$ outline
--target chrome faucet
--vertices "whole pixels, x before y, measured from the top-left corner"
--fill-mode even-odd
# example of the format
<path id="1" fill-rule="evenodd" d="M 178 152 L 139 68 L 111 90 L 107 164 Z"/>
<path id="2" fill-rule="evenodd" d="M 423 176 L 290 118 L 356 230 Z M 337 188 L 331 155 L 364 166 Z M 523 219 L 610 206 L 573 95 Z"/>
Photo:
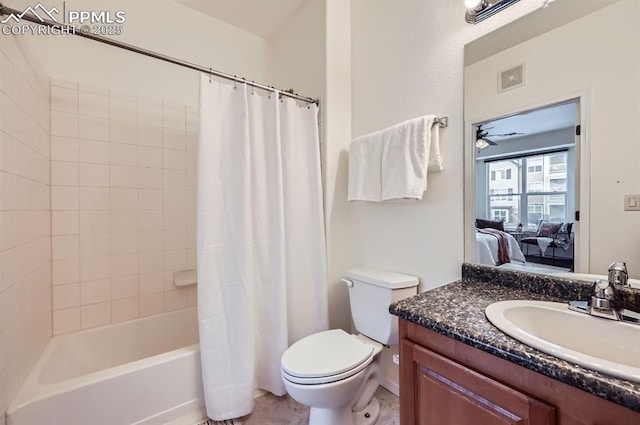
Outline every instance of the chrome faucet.
<path id="1" fill-rule="evenodd" d="M 640 314 L 636 313 L 632 311 L 623 309 L 616 295 L 619 287 L 629 286 L 628 281 L 628 273 L 625 262 L 613 262 L 608 269 L 608 281 L 596 280 L 592 287 L 592 295 L 589 301 L 569 301 L 569 309 L 575 311 L 588 314 L 594 316 L 620 321 L 629 322 L 640 324 Z"/>
<path id="2" fill-rule="evenodd" d="M 608 280 L 610 284 L 614 285 L 627 286 L 631 286 L 628 282 L 628 273 L 627 268 L 625 262 L 614 262 L 609 266 L 608 271 Z"/>

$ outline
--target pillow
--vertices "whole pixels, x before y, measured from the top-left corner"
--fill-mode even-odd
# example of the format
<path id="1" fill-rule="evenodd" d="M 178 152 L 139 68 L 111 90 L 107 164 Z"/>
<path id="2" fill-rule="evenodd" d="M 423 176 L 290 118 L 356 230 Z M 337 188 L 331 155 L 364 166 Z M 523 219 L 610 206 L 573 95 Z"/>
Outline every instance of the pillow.
<path id="1" fill-rule="evenodd" d="M 503 221 L 492 220 L 482 219 L 476 219 L 475 226 L 476 224 L 476 228 L 481 229 L 486 228 L 490 228 L 502 231 L 504 231 L 504 225 Z"/>
<path id="2" fill-rule="evenodd" d="M 541 221 L 538 230 L 536 234 L 537 237 L 542 237 L 555 238 L 559 230 L 560 230 L 564 223 L 551 222 L 547 221 Z"/>

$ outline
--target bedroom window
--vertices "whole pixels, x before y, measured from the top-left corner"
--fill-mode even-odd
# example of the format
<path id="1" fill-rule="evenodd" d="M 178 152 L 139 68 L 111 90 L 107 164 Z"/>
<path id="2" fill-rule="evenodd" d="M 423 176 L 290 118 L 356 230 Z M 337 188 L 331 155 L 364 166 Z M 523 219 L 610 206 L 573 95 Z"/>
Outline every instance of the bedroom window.
<path id="1" fill-rule="evenodd" d="M 508 210 L 504 209 L 500 209 L 498 210 L 493 210 L 493 220 L 501 221 L 506 222 L 507 220 L 508 214 Z"/>
<path id="2" fill-rule="evenodd" d="M 498 158 L 486 161 L 487 171 L 487 216 L 497 220 L 504 220 L 506 228 L 514 228 L 521 222 L 527 230 L 536 230 L 540 219 L 555 221 L 571 221 L 568 205 L 569 196 L 574 196 L 569 191 L 568 176 L 570 171 L 567 160 L 567 151 L 556 151 L 551 153 L 524 155 L 518 157 Z"/>

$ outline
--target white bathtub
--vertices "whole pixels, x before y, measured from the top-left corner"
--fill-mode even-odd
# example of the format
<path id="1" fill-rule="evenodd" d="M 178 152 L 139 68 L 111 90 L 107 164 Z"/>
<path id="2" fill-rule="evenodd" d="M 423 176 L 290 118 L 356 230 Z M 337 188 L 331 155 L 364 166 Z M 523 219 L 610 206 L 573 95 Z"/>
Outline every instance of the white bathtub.
<path id="1" fill-rule="evenodd" d="M 53 337 L 6 413 L 9 425 L 163 425 L 182 417 L 199 413 L 204 410 L 198 338 L 197 313 L 194 308 Z"/>

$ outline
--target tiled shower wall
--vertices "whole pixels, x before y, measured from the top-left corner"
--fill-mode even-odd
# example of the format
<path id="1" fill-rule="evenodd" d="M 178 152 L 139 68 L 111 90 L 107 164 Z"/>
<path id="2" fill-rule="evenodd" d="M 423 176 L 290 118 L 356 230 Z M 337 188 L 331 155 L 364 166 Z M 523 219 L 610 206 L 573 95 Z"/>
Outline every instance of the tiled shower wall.
<path id="1" fill-rule="evenodd" d="M 64 81 L 51 80 L 51 146 L 53 297 L 53 333 L 58 334 L 188 307 L 196 304 L 196 286 L 178 288 L 173 284 L 174 270 L 195 267 L 195 204 L 197 111 L 193 108 Z"/>
<path id="2" fill-rule="evenodd" d="M 0 37 L 0 424 L 4 424 L 4 412 L 51 336 L 51 257 L 50 189 L 49 84 L 48 76 L 38 74 L 38 67 L 17 38 L 4 35 Z"/>

